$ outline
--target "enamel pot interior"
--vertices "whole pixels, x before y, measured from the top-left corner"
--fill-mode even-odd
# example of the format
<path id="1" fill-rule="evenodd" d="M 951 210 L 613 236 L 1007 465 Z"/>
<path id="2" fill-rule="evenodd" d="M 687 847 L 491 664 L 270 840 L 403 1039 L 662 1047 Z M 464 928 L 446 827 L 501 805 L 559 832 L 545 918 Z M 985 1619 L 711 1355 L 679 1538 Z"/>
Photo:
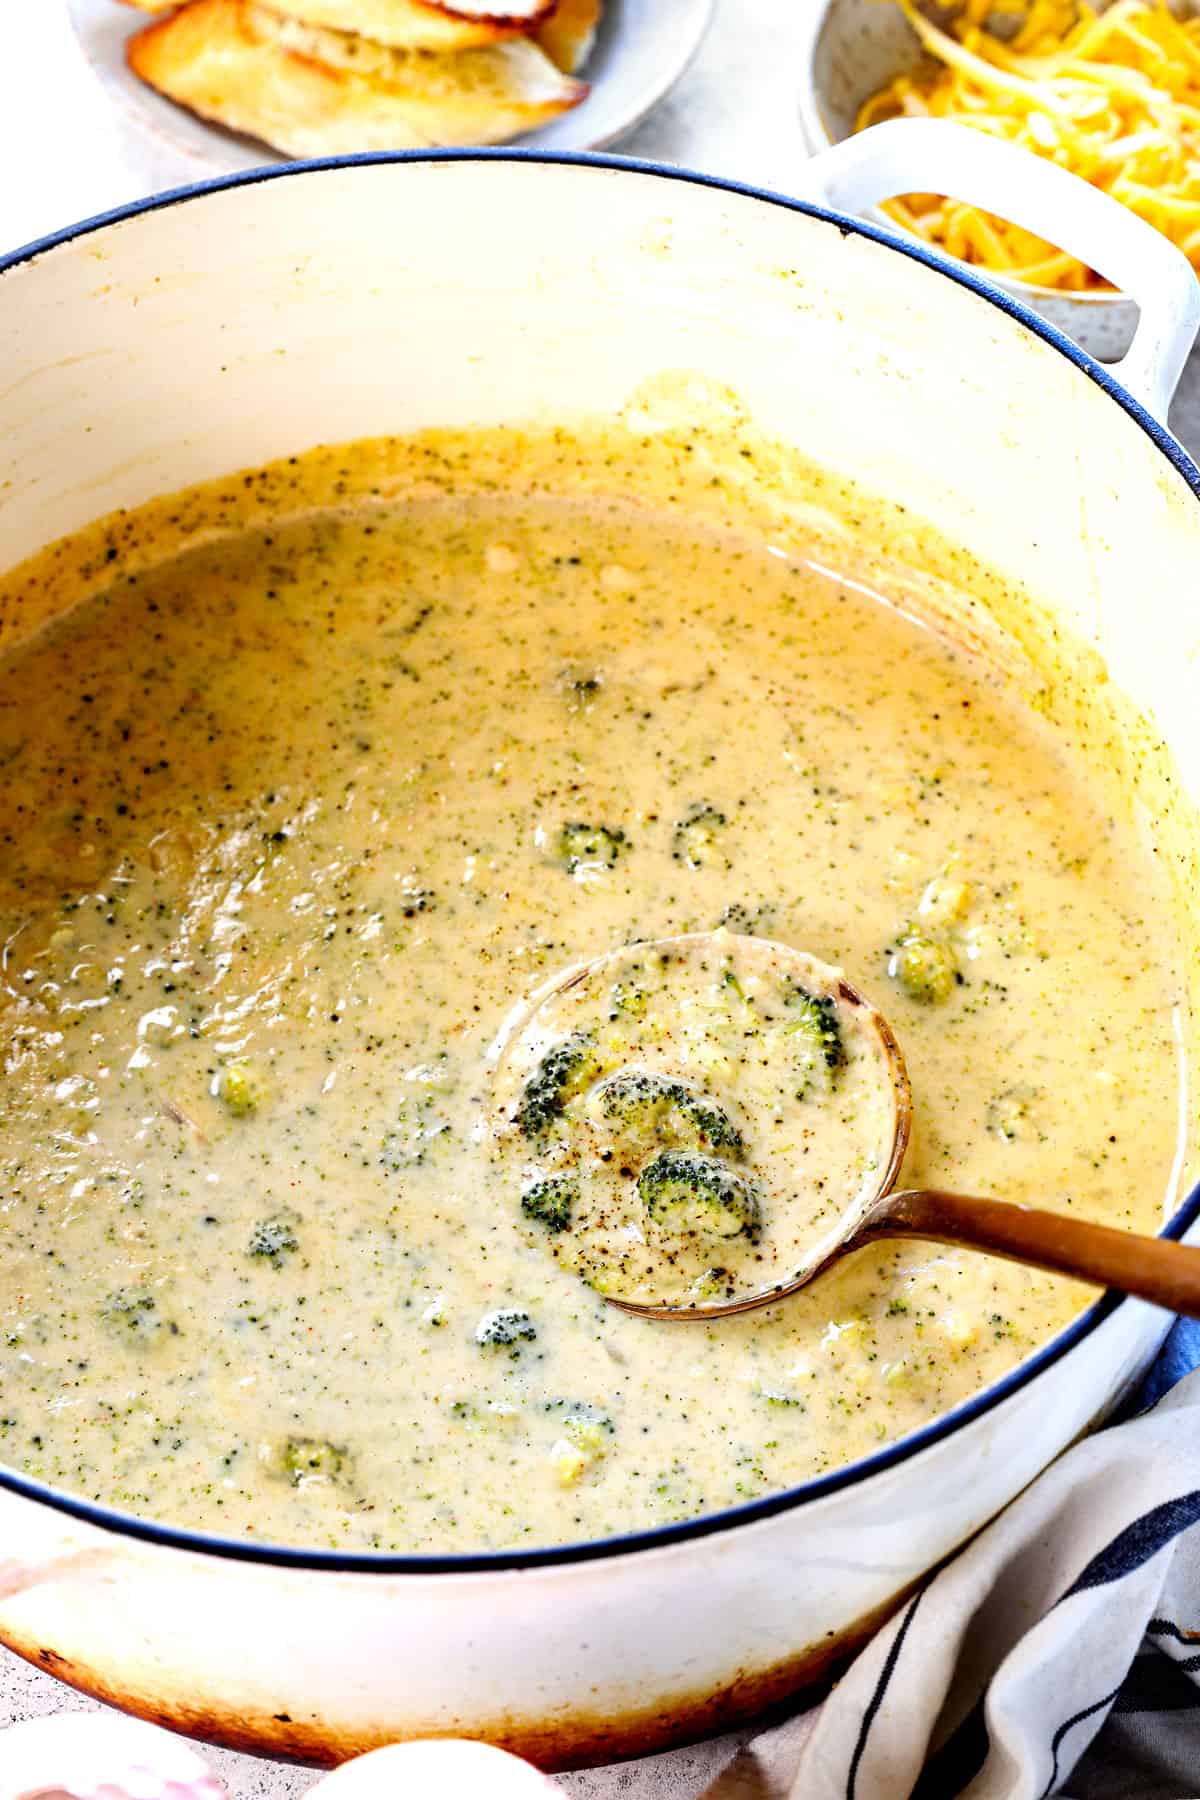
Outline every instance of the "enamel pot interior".
<path id="1" fill-rule="evenodd" d="M 1173 750 L 1181 791 L 1200 801 L 1200 738 L 1195 703 L 1200 617 L 1184 600 L 1200 557 L 1197 475 L 1179 449 L 1095 368 L 1013 305 L 852 223 L 696 177 L 612 163 L 451 153 L 269 172 L 152 203 L 12 258 L 0 282 L 0 565 L 5 567 L 111 510 L 314 445 L 440 425 L 562 422 L 617 413 L 642 384 L 681 370 L 733 391 L 762 430 L 901 505 L 1037 598 L 1156 725 Z M 127 1522 L 5 1476 L 0 1482 L 6 1573 L 0 1588 L 0 1638 L 77 1685 L 170 1724 L 246 1748 L 328 1762 L 403 1735 L 482 1735 L 557 1767 L 653 1749 L 743 1718 L 817 1676 L 934 1563 L 974 1531 L 1113 1401 L 1152 1355 L 1167 1321 L 1147 1307 L 1108 1299 L 1006 1381 L 913 1439 L 803 1489 L 642 1537 L 559 1551 L 445 1559 L 347 1557 L 217 1543 Z M 29 623 L 0 617 L 0 645 Z"/>

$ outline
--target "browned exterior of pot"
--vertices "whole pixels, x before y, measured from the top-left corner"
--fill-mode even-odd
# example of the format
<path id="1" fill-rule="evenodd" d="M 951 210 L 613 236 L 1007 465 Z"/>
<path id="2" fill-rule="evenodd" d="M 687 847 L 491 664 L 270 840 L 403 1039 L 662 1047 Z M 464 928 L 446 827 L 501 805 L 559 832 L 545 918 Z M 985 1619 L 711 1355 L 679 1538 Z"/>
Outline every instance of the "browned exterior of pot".
<path id="1" fill-rule="evenodd" d="M 457 1735 L 480 1739 L 528 1760 L 549 1773 L 596 1766 L 657 1753 L 763 1719 L 776 1711 L 798 1709 L 806 1697 L 815 1701 L 905 1597 L 897 1599 L 826 1639 L 761 1671 L 743 1671 L 717 1693 L 688 1695 L 666 1707 L 655 1705 L 617 1717 L 606 1717 L 584 1707 L 553 1720 L 511 1716 L 485 1721 L 464 1721 L 460 1733 L 392 1725 L 386 1720 L 350 1736 L 315 1715 L 295 1716 L 284 1710 L 270 1715 L 226 1712 L 217 1701 L 181 1700 L 182 1686 L 158 1694 L 124 1688 L 111 1672 L 87 1666 L 48 1646 L 20 1636 L 9 1627 L 0 1629 L 0 1638 L 12 1651 L 88 1696 L 186 1736 L 263 1757 L 319 1767 L 331 1767 L 396 1741 Z"/>

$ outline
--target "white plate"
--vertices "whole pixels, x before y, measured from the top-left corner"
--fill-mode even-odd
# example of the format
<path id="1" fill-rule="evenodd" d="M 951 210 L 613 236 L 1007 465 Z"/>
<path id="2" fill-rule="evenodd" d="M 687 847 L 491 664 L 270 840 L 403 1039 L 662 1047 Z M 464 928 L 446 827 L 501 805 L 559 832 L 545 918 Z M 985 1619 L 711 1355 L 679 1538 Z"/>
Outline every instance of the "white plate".
<path id="1" fill-rule="evenodd" d="M 581 76 L 591 84 L 591 93 L 578 107 L 513 142 L 532 147 L 561 150 L 585 150 L 609 144 L 635 126 L 682 75 L 700 45 L 711 19 L 715 0 L 607 0 L 597 40 Z M 68 0 L 68 11 L 87 58 L 110 97 L 159 150 L 177 158 L 179 181 L 251 168 L 286 159 L 259 142 L 209 124 L 152 91 L 127 69 L 124 53 L 126 40 L 149 21 L 147 15 L 117 0 Z"/>

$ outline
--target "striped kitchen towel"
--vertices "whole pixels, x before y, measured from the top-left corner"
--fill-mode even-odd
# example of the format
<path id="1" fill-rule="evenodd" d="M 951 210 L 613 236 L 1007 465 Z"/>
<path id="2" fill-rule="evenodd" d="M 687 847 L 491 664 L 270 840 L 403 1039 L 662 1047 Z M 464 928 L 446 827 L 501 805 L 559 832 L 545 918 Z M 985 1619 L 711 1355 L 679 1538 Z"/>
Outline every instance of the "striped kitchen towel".
<path id="1" fill-rule="evenodd" d="M 964 1550 L 938 1571 L 858 1658 L 822 1707 L 752 1740 L 710 1787 L 704 1800 L 1001 1800 L 1177 1800 L 1200 1793 L 1200 1324 L 1177 1324 L 1141 1398 L 1148 1408 L 1089 1438 L 1066 1453 Z"/>

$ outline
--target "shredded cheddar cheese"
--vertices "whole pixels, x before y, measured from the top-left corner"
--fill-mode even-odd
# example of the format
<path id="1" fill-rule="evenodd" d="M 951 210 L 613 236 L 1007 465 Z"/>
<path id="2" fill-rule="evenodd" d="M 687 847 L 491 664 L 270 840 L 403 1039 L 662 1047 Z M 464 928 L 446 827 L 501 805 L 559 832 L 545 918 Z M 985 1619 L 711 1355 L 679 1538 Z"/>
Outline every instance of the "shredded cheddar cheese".
<path id="1" fill-rule="evenodd" d="M 966 0 L 944 31 L 917 11 L 911 0 L 897 0 L 927 53 L 923 62 L 898 76 L 862 106 L 855 129 L 902 116 L 940 116 L 985 131 L 1060 164 L 1121 202 L 1166 235 L 1200 268 L 1200 18 L 1178 20 L 1161 0 L 1119 0 L 1100 13 L 1084 0 L 1019 0 L 999 8 L 989 0 Z M 1089 267 L 1013 224 L 951 199 L 912 194 L 885 202 L 884 209 L 898 224 L 958 258 L 1032 284 L 1076 292 L 1106 285 Z"/>

